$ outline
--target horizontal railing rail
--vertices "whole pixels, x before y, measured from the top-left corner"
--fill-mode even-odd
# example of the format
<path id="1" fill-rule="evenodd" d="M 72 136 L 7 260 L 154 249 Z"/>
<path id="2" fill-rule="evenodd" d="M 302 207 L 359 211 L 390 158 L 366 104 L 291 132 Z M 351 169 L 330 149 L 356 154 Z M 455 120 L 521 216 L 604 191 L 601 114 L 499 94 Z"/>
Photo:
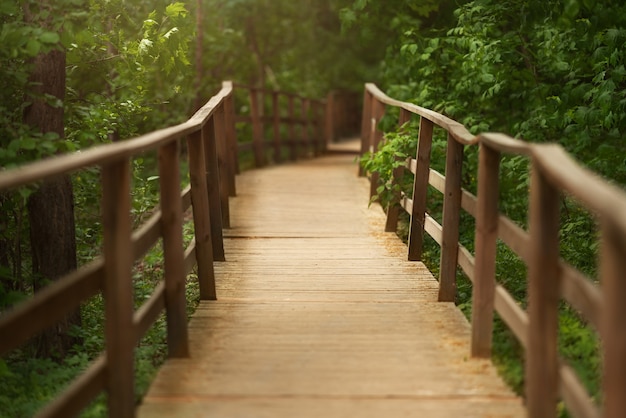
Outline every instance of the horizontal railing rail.
<path id="1" fill-rule="evenodd" d="M 55 281 L 28 300 L 0 314 L 0 356 L 20 346 L 38 333 L 53 325 L 86 300 L 101 293 L 105 301 L 105 351 L 65 390 L 39 413 L 39 417 L 62 417 L 75 416 L 104 390 L 108 396 L 108 416 L 117 418 L 134 416 L 135 408 L 133 353 L 135 346 L 164 310 L 166 314 L 168 356 L 174 358 L 188 356 L 187 321 L 185 293 L 186 277 L 196 266 L 201 300 L 217 299 L 213 262 L 225 259 L 222 230 L 229 227 L 229 197 L 236 195 L 235 175 L 238 170 L 238 148 L 235 123 L 234 86 L 232 82 L 224 82 L 220 91 L 214 96 L 186 122 L 127 140 L 99 146 L 71 154 L 57 156 L 10 170 L 0 171 L 0 191 L 4 192 L 91 167 L 98 167 L 101 173 L 102 196 L 101 201 L 104 245 L 102 255 L 84 266 Z M 158 155 L 160 199 L 150 218 L 133 232 L 131 222 L 131 163 L 133 158 L 147 151 L 156 151 Z M 135 311 L 133 307 L 132 271 L 134 263 L 142 258 L 161 239 L 164 255 L 164 280 L 156 286 L 151 296 Z M 185 249 L 183 243 L 183 215 L 191 206 L 195 237 Z M 190 186 L 181 191 L 181 143 L 186 140 Z M 295 118 L 288 123 L 323 125 L 323 120 L 318 113 L 314 119 Z M 323 102 L 301 99 L 321 107 Z"/>
<path id="2" fill-rule="evenodd" d="M 580 166 L 558 145 L 530 144 L 496 132 L 474 136 L 461 124 L 431 110 L 390 98 L 372 84 L 367 84 L 364 93 L 361 154 L 376 152 L 385 136 L 378 127 L 387 107 L 399 108 L 399 124 L 403 125 L 415 115 L 420 117 L 418 143 L 414 158 L 409 158 L 405 167 L 393 172 L 398 177 L 409 171 L 414 176 L 412 198 L 398 194 L 389 206 L 386 230 L 395 231 L 398 224 L 398 210 L 406 210 L 410 216 L 408 240 L 408 258 L 413 261 L 422 259 L 423 233 L 428 233 L 441 247 L 439 290 L 439 301 L 455 301 L 457 265 L 472 282 L 472 328 L 471 355 L 478 357 L 490 357 L 494 311 L 498 313 L 526 350 L 525 391 L 529 417 L 555 417 L 559 396 L 575 417 L 621 417 L 626 409 L 626 333 L 622 320 L 626 317 L 626 281 L 623 276 L 626 265 L 626 193 Z M 561 300 L 568 301 L 599 333 L 603 351 L 603 401 L 601 409 L 593 402 L 574 371 L 557 354 L 558 324 L 558 307 Z M 562 194 L 575 199 L 599 219 L 601 234 L 600 287 L 559 257 L 559 209 Z M 500 161 L 503 154 L 526 156 L 531 161 L 530 226 L 528 232 L 499 212 L 499 185 Z M 499 238 L 528 265 L 528 311 L 524 310 L 496 279 L 496 243 Z M 476 196 L 461 188 L 464 148 L 468 146 L 479 147 L 479 155 Z M 430 168 L 434 126 L 444 129 L 448 134 L 444 175 Z M 459 243 L 459 222 L 462 209 L 475 219 L 474 254 Z M 428 214 L 427 189 L 429 185 L 443 194 L 443 221 L 440 225 Z M 370 173 L 372 197 L 380 182 L 378 173 Z"/>

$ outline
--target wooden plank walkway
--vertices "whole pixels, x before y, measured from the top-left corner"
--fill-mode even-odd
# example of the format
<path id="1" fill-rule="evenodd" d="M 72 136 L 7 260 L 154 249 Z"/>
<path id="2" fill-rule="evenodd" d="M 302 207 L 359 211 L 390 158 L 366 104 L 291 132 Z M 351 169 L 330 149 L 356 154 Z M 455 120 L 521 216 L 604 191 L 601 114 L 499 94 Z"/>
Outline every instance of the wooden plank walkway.
<path id="1" fill-rule="evenodd" d="M 138 410 L 139 417 L 422 417 L 525 417 L 521 401 L 501 382 L 489 361 L 469 359 L 469 325 L 461 313 L 451 303 L 437 303 L 437 282 L 421 263 L 406 261 L 406 247 L 392 234 L 384 233 L 384 215 L 378 206 L 368 207 L 368 183 L 357 176 L 353 155 L 337 155 L 247 172 L 238 177 L 238 196 L 231 201 L 231 224 L 224 244 L 228 261 L 216 264 L 219 301 L 201 303 L 190 323 L 191 358 L 166 361 Z"/>

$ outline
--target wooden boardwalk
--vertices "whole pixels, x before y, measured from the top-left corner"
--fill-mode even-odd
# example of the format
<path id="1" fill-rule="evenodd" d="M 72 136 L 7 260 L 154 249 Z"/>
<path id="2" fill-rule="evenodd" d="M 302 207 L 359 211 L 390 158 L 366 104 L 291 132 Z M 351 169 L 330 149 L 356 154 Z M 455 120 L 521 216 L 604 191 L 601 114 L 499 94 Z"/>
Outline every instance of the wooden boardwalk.
<path id="1" fill-rule="evenodd" d="M 218 301 L 201 303 L 189 325 L 191 358 L 166 361 L 138 410 L 139 417 L 436 417 L 525 417 L 521 403 L 502 382 L 489 361 L 469 359 L 469 324 L 452 303 L 437 303 L 437 282 L 421 263 L 406 261 L 406 246 L 392 234 L 384 233 L 384 215 L 377 205 L 368 208 L 368 182 L 357 176 L 353 155 L 336 155 L 244 173 L 237 178 L 238 196 L 231 200 L 231 228 L 226 233 L 225 246 L 227 262 L 216 263 Z"/>

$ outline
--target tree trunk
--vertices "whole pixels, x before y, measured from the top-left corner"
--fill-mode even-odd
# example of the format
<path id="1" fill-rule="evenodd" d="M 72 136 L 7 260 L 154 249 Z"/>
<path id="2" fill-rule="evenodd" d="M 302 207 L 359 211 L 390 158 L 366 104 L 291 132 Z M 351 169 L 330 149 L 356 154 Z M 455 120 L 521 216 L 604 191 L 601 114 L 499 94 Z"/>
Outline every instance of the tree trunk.
<path id="1" fill-rule="evenodd" d="M 27 206 L 29 216 L 33 271 L 35 292 L 50 282 L 75 269 L 77 265 L 74 214 L 73 189 L 69 175 L 46 180 L 35 193 L 29 197 Z M 64 113 L 62 104 L 65 94 L 65 51 L 54 50 L 47 53 L 43 53 L 35 58 L 31 78 L 33 84 L 32 105 L 26 108 L 23 121 L 42 133 L 56 132 L 62 140 L 64 129 Z M 36 342 L 37 356 L 62 358 L 77 341 L 70 334 L 71 326 L 80 324 L 80 312 L 76 311 L 69 314 L 66 318 L 50 329 L 43 332 Z M 46 96 L 58 99 L 59 103 L 50 103 Z"/>

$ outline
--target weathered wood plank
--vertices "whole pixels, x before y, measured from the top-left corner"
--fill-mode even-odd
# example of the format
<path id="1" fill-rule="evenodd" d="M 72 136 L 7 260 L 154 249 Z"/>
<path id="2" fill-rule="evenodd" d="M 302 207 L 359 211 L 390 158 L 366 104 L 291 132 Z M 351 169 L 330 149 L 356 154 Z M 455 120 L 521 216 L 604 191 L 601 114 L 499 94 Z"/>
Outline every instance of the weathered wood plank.
<path id="1" fill-rule="evenodd" d="M 226 262 L 215 264 L 218 301 L 203 301 L 189 324 L 191 358 L 170 360 L 163 366 L 138 412 L 140 417 L 239 416 L 275 417 L 290 416 L 422 416 L 435 417 L 462 416 L 526 416 L 520 400 L 501 382 L 489 360 L 469 359 L 470 326 L 454 304 L 437 302 L 438 283 L 421 263 L 406 261 L 406 246 L 393 234 L 383 232 L 386 218 L 379 206 L 368 207 L 368 180 L 355 176 L 351 156 L 334 156 L 246 172 L 238 178 L 238 197 L 232 201 L 232 228 L 225 237 Z"/>

